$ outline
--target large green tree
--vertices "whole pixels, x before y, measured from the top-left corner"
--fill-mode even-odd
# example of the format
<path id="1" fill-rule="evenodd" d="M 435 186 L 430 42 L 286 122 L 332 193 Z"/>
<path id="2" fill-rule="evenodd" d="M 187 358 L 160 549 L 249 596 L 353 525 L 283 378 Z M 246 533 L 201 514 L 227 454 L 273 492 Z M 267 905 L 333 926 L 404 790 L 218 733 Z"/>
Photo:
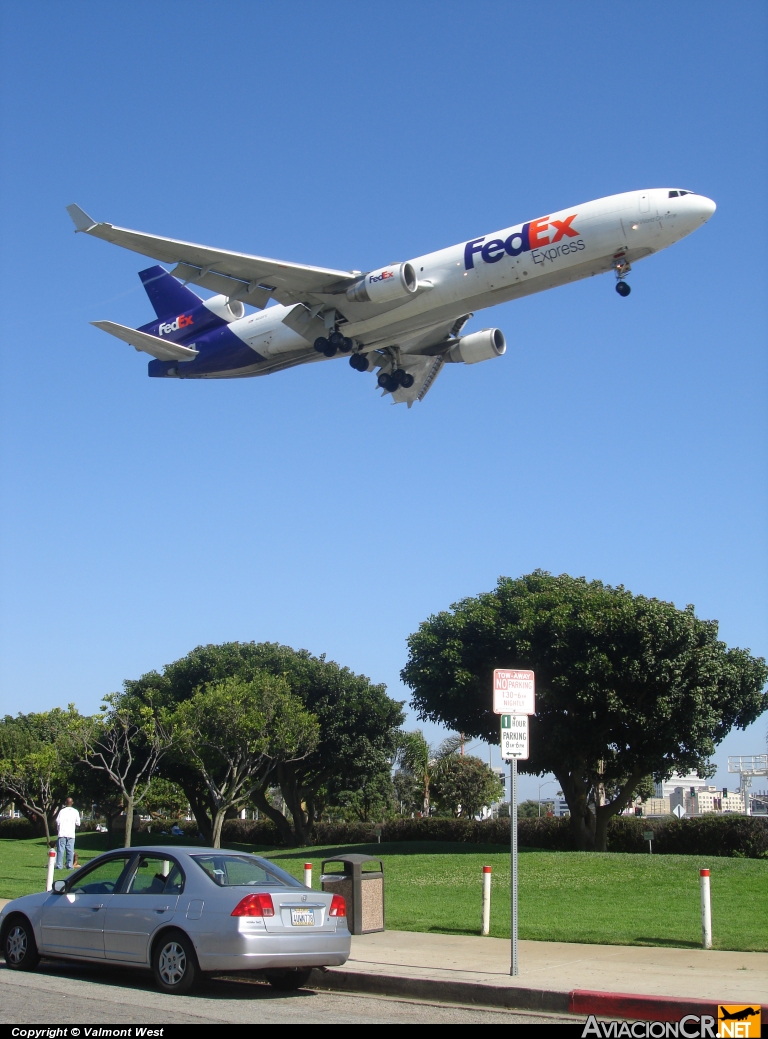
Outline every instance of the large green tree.
<path id="1" fill-rule="evenodd" d="M 280 762 L 268 782 L 254 791 L 252 800 L 263 814 L 274 821 L 286 841 L 301 844 L 309 842 L 331 780 L 341 789 L 357 789 L 361 781 L 380 760 L 382 754 L 391 755 L 396 749 L 397 731 L 403 717 L 402 705 L 387 696 L 383 685 L 372 684 L 369 679 L 322 657 L 277 644 L 252 642 L 201 646 L 158 672 L 151 672 L 125 685 L 133 695 L 157 697 L 170 708 L 191 699 L 200 688 L 235 677 L 247 682 L 263 671 L 282 678 L 320 725 L 317 747 L 302 760 Z M 211 840 L 216 809 L 209 790 L 193 765 L 176 757 L 162 762 L 162 775 L 182 785 L 203 835 Z M 287 809 L 281 812 L 268 798 L 269 786 L 279 786 Z"/>
<path id="2" fill-rule="evenodd" d="M 581 849 L 605 850 L 608 821 L 630 803 L 645 777 L 667 778 L 675 771 L 710 775 L 709 757 L 732 727 L 744 728 L 768 708 L 766 661 L 719 641 L 717 622 L 698 619 L 691 605 L 680 611 L 672 604 L 585 579 L 537 571 L 518 579 L 500 578 L 494 591 L 463 600 L 426 620 L 408 640 L 409 657 L 401 678 L 413 691 L 412 704 L 420 716 L 494 743 L 499 739 L 499 719 L 492 711 L 492 673 L 495 668 L 533 669 L 536 674 L 536 715 L 530 720 L 531 757 L 521 768 L 522 772 L 555 774 L 568 804 L 574 842 Z"/>
<path id="3" fill-rule="evenodd" d="M 266 789 L 279 765 L 286 766 L 296 764 L 314 750 L 318 741 L 318 724 L 313 715 L 306 710 L 301 699 L 292 693 L 285 678 L 259 670 L 248 680 L 233 676 L 202 687 L 189 699 L 181 703 L 173 716 L 178 741 L 176 755 L 184 758 L 200 773 L 214 809 L 211 843 L 214 848 L 220 848 L 222 826 L 227 814 L 247 804 L 256 791 Z"/>

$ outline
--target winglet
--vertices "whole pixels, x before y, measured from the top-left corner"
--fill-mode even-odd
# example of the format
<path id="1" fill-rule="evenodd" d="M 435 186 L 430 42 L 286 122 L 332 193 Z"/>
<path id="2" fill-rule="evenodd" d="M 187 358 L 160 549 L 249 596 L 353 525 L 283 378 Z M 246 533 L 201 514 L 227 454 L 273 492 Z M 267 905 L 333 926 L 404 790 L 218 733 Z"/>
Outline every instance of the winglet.
<path id="1" fill-rule="evenodd" d="M 66 208 L 74 224 L 77 232 L 86 232 L 98 224 L 76 204 L 72 204 L 66 207 Z"/>

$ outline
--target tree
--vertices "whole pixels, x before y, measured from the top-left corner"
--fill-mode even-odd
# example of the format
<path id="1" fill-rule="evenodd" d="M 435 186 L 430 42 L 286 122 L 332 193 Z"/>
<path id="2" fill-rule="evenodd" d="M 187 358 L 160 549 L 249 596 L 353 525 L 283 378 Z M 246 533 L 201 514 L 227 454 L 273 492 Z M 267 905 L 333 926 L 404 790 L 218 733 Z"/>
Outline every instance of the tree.
<path id="1" fill-rule="evenodd" d="M 386 696 L 385 686 L 372 684 L 369 679 L 322 657 L 277 644 L 252 642 L 201 646 L 159 672 L 150 672 L 139 679 L 125 683 L 126 690 L 139 697 L 151 697 L 171 708 L 193 697 L 197 689 L 235 676 L 249 682 L 256 672 L 266 671 L 276 677 L 282 676 L 319 724 L 319 739 L 314 751 L 300 760 L 280 763 L 266 786 L 254 790 L 253 803 L 276 824 L 286 842 L 302 845 L 310 842 L 315 820 L 320 817 L 328 784 L 334 782 L 342 789 L 356 789 L 380 754 L 391 755 L 395 750 L 398 728 L 403 718 L 402 705 Z M 202 832 L 210 841 L 216 808 L 197 770 L 176 756 L 162 761 L 162 776 L 182 785 Z M 269 785 L 279 785 L 286 806 L 282 810 L 268 801 Z"/>
<path id="2" fill-rule="evenodd" d="M 122 797 L 126 814 L 125 847 L 130 848 L 134 810 L 146 797 L 153 777 L 161 760 L 174 743 L 167 712 L 153 704 L 151 697 L 143 701 L 126 693 L 112 693 L 103 698 L 102 715 L 82 719 L 71 735 L 72 746 L 79 752 L 81 759 L 92 769 L 102 773 L 117 789 Z"/>
<path id="3" fill-rule="evenodd" d="M 176 784 L 155 775 L 152 780 L 144 802 L 145 810 L 154 818 L 165 818 L 178 819 L 183 817 L 188 811 L 188 800 L 182 789 Z"/>
<path id="4" fill-rule="evenodd" d="M 500 578 L 494 591 L 461 601 L 424 622 L 409 639 L 409 657 L 401 678 L 413 691 L 412 704 L 420 716 L 490 741 L 498 741 L 498 717 L 492 713 L 492 671 L 497 667 L 535 670 L 537 714 L 531 719 L 531 758 L 518 766 L 525 772 L 555 774 L 568 804 L 573 839 L 578 848 L 605 850 L 608 821 L 632 801 L 644 777 L 668 778 L 673 772 L 711 774 L 708 758 L 732 727 L 745 728 L 768 708 L 766 661 L 718 641 L 718 623 L 697 618 L 691 605 L 680 611 L 673 604 L 632 594 L 623 587 L 537 571 L 518 579 Z"/>
<path id="5" fill-rule="evenodd" d="M 79 721 L 79 716 L 73 704 L 65 711 L 58 708 L 48 712 L 5 717 L 0 724 L 0 788 L 3 800 L 13 800 L 21 811 L 46 838 L 50 843 L 50 832 L 58 811 L 69 792 L 73 781 L 74 761 L 69 747 L 68 734 Z"/>
<path id="6" fill-rule="evenodd" d="M 434 797 L 441 809 L 448 809 L 455 818 L 473 818 L 484 808 L 500 800 L 503 795 L 504 787 L 500 779 L 482 759 L 471 755 L 462 755 L 453 752 L 440 761 L 433 780 Z"/>
<path id="7" fill-rule="evenodd" d="M 430 746 L 420 729 L 404 733 L 400 736 L 397 760 L 400 766 L 400 771 L 410 775 L 419 787 L 421 795 L 421 812 L 424 817 L 429 817 L 431 809 L 431 786 L 445 759 L 454 754 L 461 745 L 463 737 L 459 735 L 448 737 L 437 749 Z"/>
<path id="8" fill-rule="evenodd" d="M 183 755 L 198 769 L 208 791 L 214 810 L 211 844 L 215 849 L 220 847 L 222 825 L 228 812 L 248 803 L 257 789 L 266 789 L 279 763 L 285 765 L 299 761 L 314 749 L 318 741 L 318 723 L 305 708 L 301 699 L 292 694 L 285 679 L 256 671 L 249 682 L 235 676 L 205 686 L 177 708 L 174 718 L 179 735 L 177 754 Z"/>

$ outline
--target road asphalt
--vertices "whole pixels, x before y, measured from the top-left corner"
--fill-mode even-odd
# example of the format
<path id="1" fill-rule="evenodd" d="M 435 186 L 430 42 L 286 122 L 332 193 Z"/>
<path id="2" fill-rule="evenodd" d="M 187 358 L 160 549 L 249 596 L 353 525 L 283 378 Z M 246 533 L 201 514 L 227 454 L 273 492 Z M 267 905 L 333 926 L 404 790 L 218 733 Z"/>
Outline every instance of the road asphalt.
<path id="1" fill-rule="evenodd" d="M 543 1024 L 577 1020 L 556 1015 L 441 1005 L 434 1006 L 420 1001 L 303 990 L 297 993 L 278 993 L 266 984 L 224 979 L 208 980 L 197 993 L 189 996 L 172 996 L 157 991 L 149 973 L 100 966 L 69 964 L 46 961 L 33 973 L 17 973 L 0 966 L 0 1023 L 12 1025 L 37 1025 L 98 1024 L 102 1025 L 239 1024 L 374 1024 L 378 1023 L 471 1024 Z"/>

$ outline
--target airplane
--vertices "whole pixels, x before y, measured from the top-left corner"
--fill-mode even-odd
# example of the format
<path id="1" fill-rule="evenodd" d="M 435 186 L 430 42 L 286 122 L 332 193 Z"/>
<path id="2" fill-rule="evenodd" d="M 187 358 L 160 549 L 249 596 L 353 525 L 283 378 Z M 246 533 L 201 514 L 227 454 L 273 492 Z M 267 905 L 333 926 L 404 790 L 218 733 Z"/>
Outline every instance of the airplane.
<path id="1" fill-rule="evenodd" d="M 626 279 L 632 264 L 679 241 L 710 219 L 717 206 L 707 197 L 681 188 L 657 188 L 616 194 L 518 224 L 422 256 L 369 271 L 328 269 L 286 262 L 169 239 L 94 221 L 77 204 L 66 207 L 76 230 L 175 266 L 170 272 L 158 264 L 139 273 L 157 319 L 136 329 L 110 321 L 96 321 L 92 324 L 153 357 L 148 366 L 149 377 L 210 379 L 261 376 L 303 364 L 346 355 L 353 370 L 378 373 L 376 383 L 396 404 L 422 401 L 446 363 L 474 364 L 504 355 L 507 341 L 498 327 L 462 334 L 464 327 L 477 310 L 613 270 L 618 294 L 625 298 L 631 291 Z M 217 293 L 205 300 L 188 288 L 189 283 Z"/>

